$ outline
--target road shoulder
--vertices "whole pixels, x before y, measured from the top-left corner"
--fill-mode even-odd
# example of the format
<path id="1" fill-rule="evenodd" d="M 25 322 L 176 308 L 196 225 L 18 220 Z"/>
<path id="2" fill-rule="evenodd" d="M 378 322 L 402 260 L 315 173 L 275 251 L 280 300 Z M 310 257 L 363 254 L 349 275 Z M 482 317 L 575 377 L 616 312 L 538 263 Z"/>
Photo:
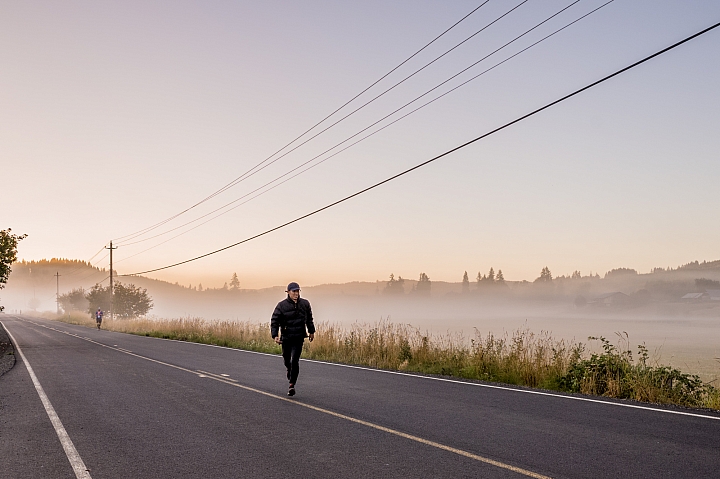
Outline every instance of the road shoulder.
<path id="1" fill-rule="evenodd" d="M 11 369 L 12 369 L 16 362 L 13 345 L 9 338 L 9 337 L 3 326 L 0 323 L 0 376 L 6 373 Z"/>

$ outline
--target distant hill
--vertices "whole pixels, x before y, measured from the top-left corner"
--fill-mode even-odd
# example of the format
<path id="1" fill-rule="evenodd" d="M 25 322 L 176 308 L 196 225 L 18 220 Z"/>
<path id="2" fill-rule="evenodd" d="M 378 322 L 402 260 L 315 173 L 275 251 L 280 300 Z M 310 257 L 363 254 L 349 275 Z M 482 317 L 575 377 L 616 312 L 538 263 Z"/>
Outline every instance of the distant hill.
<path id="1" fill-rule="evenodd" d="M 477 283 L 471 280 L 468 290 L 464 292 L 461 282 L 431 281 L 429 296 L 437 298 L 498 298 L 517 301 L 542 299 L 572 303 L 579 295 L 589 300 L 600 295 L 615 292 L 632 295 L 642 290 L 654 301 L 675 301 L 688 293 L 700 291 L 695 279 L 720 280 L 720 261 L 691 262 L 676 268 L 655 268 L 651 273 L 639 274 L 633 269 L 617 268 L 607 273 L 604 278 L 599 275 L 577 275 L 556 277 L 549 283 L 522 281 L 509 282 L 501 287 L 493 283 Z M 155 301 L 155 309 L 150 313 L 165 316 L 198 315 L 208 317 L 267 318 L 272 305 L 284 296 L 284 286 L 259 289 L 241 289 L 235 290 L 222 288 L 202 289 L 139 276 L 117 278 L 122 282 L 146 288 Z M 0 301 L 10 310 L 27 309 L 33 297 L 40 304 L 38 310 L 55 310 L 56 273 L 60 273 L 60 294 L 76 288 L 88 289 L 100 282 L 107 284 L 109 271 L 78 260 L 55 258 L 48 260 L 15 262 L 6 290 L 0 291 Z M 364 298 L 374 297 L 386 301 L 410 300 L 428 296 L 415 293 L 418 281 L 405 278 L 400 296 L 384 294 L 387 281 L 323 284 L 303 287 L 303 295 L 329 301 L 341 307 L 343 301 L 360 301 Z"/>
<path id="2" fill-rule="evenodd" d="M 708 262 L 704 261 L 701 264 L 697 261 L 691 262 L 679 267 L 678 270 L 720 270 L 720 260 Z"/>

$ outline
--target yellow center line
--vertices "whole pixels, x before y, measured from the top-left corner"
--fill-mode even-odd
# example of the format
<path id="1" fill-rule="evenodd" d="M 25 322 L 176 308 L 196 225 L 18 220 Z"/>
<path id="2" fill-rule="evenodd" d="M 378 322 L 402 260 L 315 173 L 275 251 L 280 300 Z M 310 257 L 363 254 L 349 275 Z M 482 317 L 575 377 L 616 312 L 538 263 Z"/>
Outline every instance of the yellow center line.
<path id="1" fill-rule="evenodd" d="M 234 382 L 235 380 L 199 370 L 195 371 L 169 363 L 143 356 L 132 352 L 108 345 L 71 333 L 29 321 L 38 326 L 72 336 L 89 342 L 105 348 L 189 373 L 199 377 L 209 378 L 228 385 L 286 402 L 358 424 L 429 446 L 465 457 L 483 463 L 507 470 L 536 479 L 551 479 L 550 477 L 472 453 L 390 428 L 339 413 L 326 409 L 301 402 Z"/>

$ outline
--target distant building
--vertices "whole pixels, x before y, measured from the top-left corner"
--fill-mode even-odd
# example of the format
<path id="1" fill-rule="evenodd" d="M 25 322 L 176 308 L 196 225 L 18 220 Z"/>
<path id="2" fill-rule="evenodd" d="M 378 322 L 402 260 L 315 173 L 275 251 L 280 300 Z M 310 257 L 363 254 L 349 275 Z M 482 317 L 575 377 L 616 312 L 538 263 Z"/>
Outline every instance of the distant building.
<path id="1" fill-rule="evenodd" d="M 601 295 L 594 298 L 587 303 L 590 305 L 607 307 L 612 306 L 617 306 L 627 304 L 629 300 L 629 296 L 621 292 L 613 292 Z"/>
<path id="2" fill-rule="evenodd" d="M 700 293 L 687 293 L 680 299 L 687 302 L 712 301 L 720 301 L 720 289 L 709 289 L 704 292 Z"/>
<path id="3" fill-rule="evenodd" d="M 708 289 L 705 294 L 706 294 L 708 299 L 711 300 L 716 301 L 720 301 L 720 289 Z"/>
<path id="4" fill-rule="evenodd" d="M 688 302 L 699 301 L 703 300 L 706 295 L 706 293 L 686 293 L 681 299 Z"/>

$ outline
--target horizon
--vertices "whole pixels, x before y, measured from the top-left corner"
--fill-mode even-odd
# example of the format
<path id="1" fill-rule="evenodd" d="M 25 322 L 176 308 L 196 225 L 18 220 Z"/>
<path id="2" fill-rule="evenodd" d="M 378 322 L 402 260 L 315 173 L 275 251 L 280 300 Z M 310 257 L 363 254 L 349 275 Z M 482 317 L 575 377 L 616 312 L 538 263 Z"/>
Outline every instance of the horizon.
<path id="1" fill-rule="evenodd" d="M 553 279 L 570 279 L 575 272 L 580 273 L 580 279 L 607 279 L 612 273 L 627 274 L 640 276 L 675 272 L 684 270 L 689 271 L 694 271 L 693 266 L 713 265 L 717 263 L 720 269 L 720 260 L 695 260 L 675 266 L 656 267 L 646 273 L 626 266 L 619 266 L 603 273 L 590 271 L 586 275 L 578 269 L 568 274 L 556 274 L 549 268 Z M 391 274 L 395 275 L 395 278 L 417 283 L 418 279 L 390 272 L 385 279 L 354 279 L 342 282 L 327 282 L 304 284 L 300 286 L 311 288 L 328 285 L 343 285 L 355 283 L 387 283 Z M 44 258 L 39 260 L 31 260 L 19 259 L 13 264 L 49 263 L 78 263 L 84 264 L 86 268 L 94 268 L 101 272 L 107 272 L 108 268 L 93 266 L 83 260 L 64 258 Z M 233 274 L 238 274 L 233 272 L 221 277 L 218 273 L 217 278 L 221 278 L 215 283 L 205 283 L 198 281 L 188 283 L 190 288 L 197 287 L 201 284 L 203 289 L 222 289 L 223 285 L 227 286 Z M 158 281 L 187 288 L 186 284 L 175 281 L 174 282 L 142 275 L 134 276 L 124 276 L 120 275 L 115 277 L 116 282 L 131 283 L 132 278 L 139 278 Z M 243 285 L 242 278 L 238 276 L 241 285 L 239 290 L 260 290 L 284 287 L 284 283 L 249 287 Z M 540 278 L 539 274 L 534 278 L 512 279 L 505 277 L 504 281 L 508 283 L 532 283 Z M 463 282 L 462 273 L 459 280 L 437 279 L 429 278 L 429 281 L 450 284 L 459 284 Z M 484 273 L 480 271 L 476 274 L 468 273 L 469 284 L 477 283 L 477 275 L 488 275 L 489 270 Z M 502 270 L 493 268 L 495 275 Z M 106 278 L 97 284 L 101 284 L 110 280 Z M 70 276 L 71 280 L 77 279 Z"/>

